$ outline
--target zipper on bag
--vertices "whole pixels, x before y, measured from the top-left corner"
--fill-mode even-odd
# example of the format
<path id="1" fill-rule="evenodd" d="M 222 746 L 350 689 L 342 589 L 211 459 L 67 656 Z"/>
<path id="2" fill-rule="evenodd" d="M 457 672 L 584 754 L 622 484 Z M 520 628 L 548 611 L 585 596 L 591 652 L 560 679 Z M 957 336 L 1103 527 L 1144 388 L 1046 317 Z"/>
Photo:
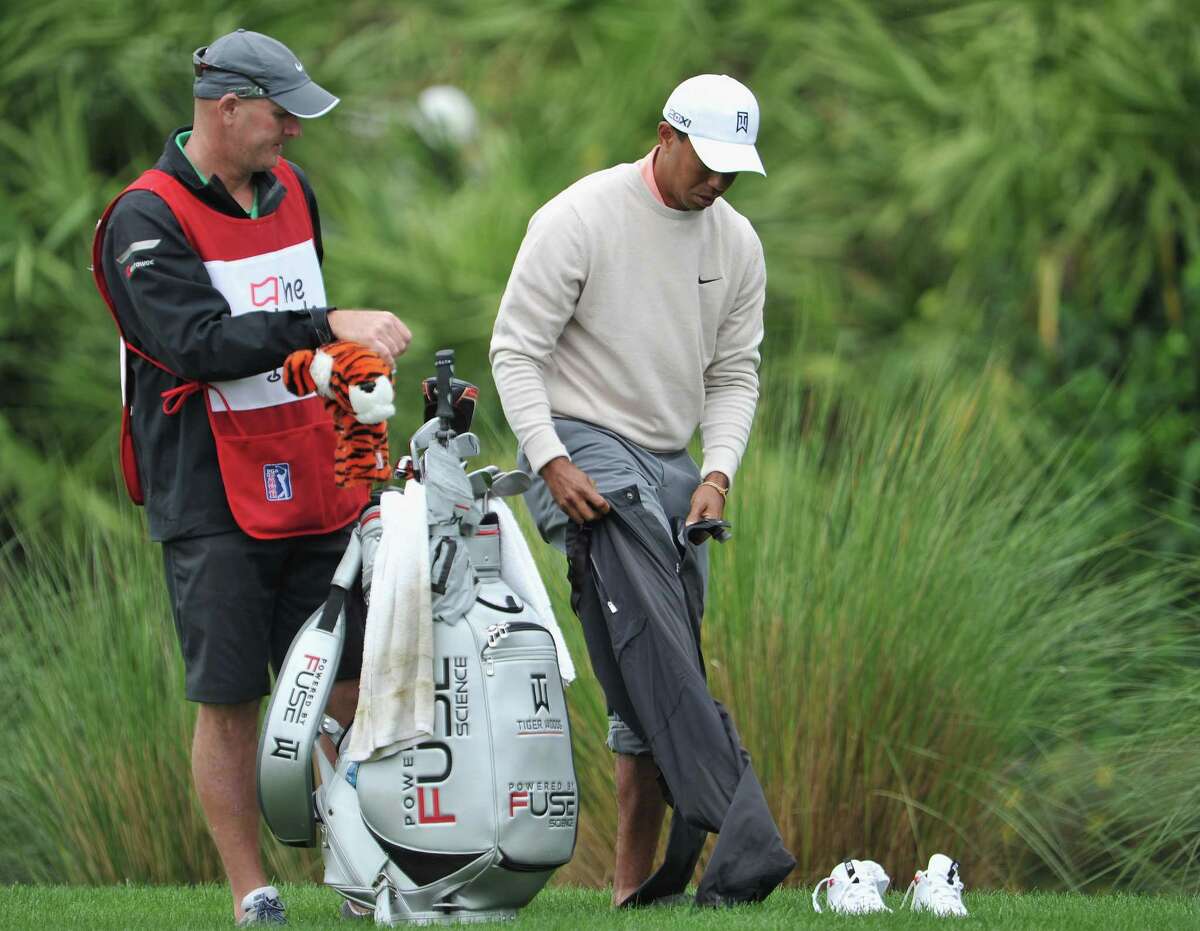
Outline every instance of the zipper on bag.
<path id="1" fill-rule="evenodd" d="M 521 650 L 512 651 L 511 654 L 489 657 L 486 663 L 489 670 L 485 674 L 490 677 L 494 675 L 494 666 L 508 663 L 529 662 L 547 662 L 556 658 L 556 654 L 553 650 L 548 649 L 538 652 L 532 652 Z"/>
<path id="2" fill-rule="evenodd" d="M 538 651 L 545 651 L 547 657 L 558 658 L 551 634 L 544 626 L 529 622 L 502 622 L 488 626 L 485 632 L 487 643 L 480 652 L 480 656 L 486 676 L 490 677 L 494 676 L 494 666 L 496 662 L 510 661 L 504 654 L 515 653 L 521 654 L 517 659 L 541 659 L 545 657 L 529 654 Z M 540 646 L 512 646 L 502 647 L 500 643 L 514 633 L 527 630 L 534 630 L 545 634 L 550 643 Z"/>

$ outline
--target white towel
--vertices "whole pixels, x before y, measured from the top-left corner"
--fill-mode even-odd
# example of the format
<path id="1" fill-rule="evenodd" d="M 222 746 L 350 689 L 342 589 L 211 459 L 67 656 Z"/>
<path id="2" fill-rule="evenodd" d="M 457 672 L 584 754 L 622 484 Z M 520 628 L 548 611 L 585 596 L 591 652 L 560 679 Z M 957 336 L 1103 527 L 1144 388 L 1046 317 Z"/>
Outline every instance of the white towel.
<path id="1" fill-rule="evenodd" d="M 501 577 L 519 598 L 530 608 L 552 635 L 555 644 L 561 676 L 565 684 L 571 683 L 576 677 L 575 669 L 564 638 L 555 618 L 550 600 L 527 543 L 511 510 L 501 498 L 492 498 L 492 509 L 499 515 L 501 550 Z"/>
<path id="2" fill-rule="evenodd" d="M 406 744 L 432 734 L 434 721 L 433 642 L 428 534 L 425 487 L 411 480 L 402 491 L 386 491 L 381 497 L 382 532 L 371 578 L 371 598 L 366 622 L 358 707 L 346 755 L 354 762 L 385 758 Z"/>

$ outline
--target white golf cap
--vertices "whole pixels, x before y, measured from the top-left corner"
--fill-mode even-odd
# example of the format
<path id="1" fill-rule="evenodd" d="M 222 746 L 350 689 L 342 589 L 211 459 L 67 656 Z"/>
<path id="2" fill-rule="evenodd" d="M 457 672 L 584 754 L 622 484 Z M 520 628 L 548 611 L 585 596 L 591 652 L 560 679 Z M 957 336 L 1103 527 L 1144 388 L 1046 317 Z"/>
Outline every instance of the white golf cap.
<path id="1" fill-rule="evenodd" d="M 664 106 L 663 115 L 668 123 L 690 137 L 694 150 L 705 166 L 714 171 L 724 173 L 749 171 L 766 174 L 755 147 L 759 124 L 759 108 L 755 96 L 745 85 L 726 75 L 704 74 L 687 79 L 675 88 Z"/>

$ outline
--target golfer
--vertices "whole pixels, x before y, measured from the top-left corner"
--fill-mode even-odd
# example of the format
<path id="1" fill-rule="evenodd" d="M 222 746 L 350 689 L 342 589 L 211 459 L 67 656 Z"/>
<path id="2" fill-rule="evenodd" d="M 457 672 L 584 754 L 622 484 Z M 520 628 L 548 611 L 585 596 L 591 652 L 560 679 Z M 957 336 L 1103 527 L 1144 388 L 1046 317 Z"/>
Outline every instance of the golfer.
<path id="1" fill-rule="evenodd" d="M 751 90 L 728 76 L 706 74 L 687 79 L 670 94 L 657 127 L 657 145 L 641 160 L 588 175 L 548 202 L 531 219 L 501 302 L 490 348 L 493 375 L 508 420 L 520 444 L 520 464 L 540 477 L 526 497 L 542 535 L 569 555 L 574 605 L 581 618 L 592 662 L 611 710 L 608 744 L 615 753 L 618 812 L 614 905 L 638 905 L 683 892 L 708 831 L 721 834 L 696 896 L 701 905 L 756 901 L 766 896 L 793 867 L 731 720 L 707 690 L 699 640 L 707 568 L 705 545 L 689 541 L 685 526 L 722 518 L 756 410 L 765 274 L 762 246 L 750 223 L 722 198 L 741 172 L 765 174 L 756 147 L 759 107 Z M 664 791 L 676 809 L 666 861 L 654 877 L 649 876 L 664 811 Z M 704 458 L 699 470 L 685 450 L 699 426 Z"/>
<path id="2" fill-rule="evenodd" d="M 122 466 L 132 499 L 145 505 L 151 538 L 162 543 L 167 585 L 186 670 L 186 698 L 199 704 L 192 755 L 195 786 L 231 886 L 234 916 L 239 924 L 284 923 L 284 906 L 265 874 L 258 844 L 259 818 L 255 784 L 258 708 L 269 688 L 268 665 L 278 669 L 298 628 L 324 597 L 354 521 L 366 502 L 367 488 L 344 490 L 334 486 L 333 428 L 318 398 L 294 398 L 284 389 L 278 368 L 290 352 L 339 339 L 358 341 L 390 361 L 405 351 L 412 335 L 391 312 L 328 307 L 321 273 L 322 247 L 317 202 L 303 172 L 280 156 L 287 141 L 301 136 L 300 119 L 323 116 L 339 101 L 315 83 L 288 47 L 265 35 L 239 29 L 194 52 L 194 123 L 169 134 L 160 160 L 119 195 L 97 226 L 93 272 L 122 337 Z M 346 650 L 328 712 L 346 724 L 356 708 L 362 620 Z"/>

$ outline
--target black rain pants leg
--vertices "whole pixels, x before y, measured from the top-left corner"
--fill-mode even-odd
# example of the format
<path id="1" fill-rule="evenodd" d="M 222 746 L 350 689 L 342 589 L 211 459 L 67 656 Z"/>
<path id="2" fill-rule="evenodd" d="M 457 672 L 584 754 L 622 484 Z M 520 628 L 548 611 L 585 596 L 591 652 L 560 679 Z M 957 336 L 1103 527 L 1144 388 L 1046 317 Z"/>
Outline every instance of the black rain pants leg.
<path id="1" fill-rule="evenodd" d="M 661 868 L 629 899 L 631 905 L 682 892 L 698 859 L 706 831 L 720 835 L 697 891 L 697 904 L 714 905 L 762 901 L 796 865 L 783 843 L 749 759 L 730 716 L 708 690 L 699 640 L 702 592 L 697 592 L 686 546 L 681 550 L 642 506 L 639 488 L 633 486 L 605 495 L 611 506 L 609 516 L 581 527 L 572 525 L 567 540 L 573 607 L 581 620 L 591 661 L 610 707 L 650 746 L 674 811 L 666 859 Z"/>

